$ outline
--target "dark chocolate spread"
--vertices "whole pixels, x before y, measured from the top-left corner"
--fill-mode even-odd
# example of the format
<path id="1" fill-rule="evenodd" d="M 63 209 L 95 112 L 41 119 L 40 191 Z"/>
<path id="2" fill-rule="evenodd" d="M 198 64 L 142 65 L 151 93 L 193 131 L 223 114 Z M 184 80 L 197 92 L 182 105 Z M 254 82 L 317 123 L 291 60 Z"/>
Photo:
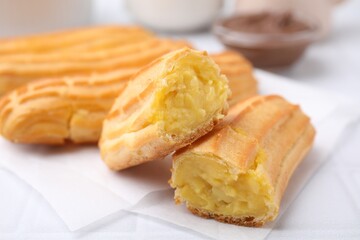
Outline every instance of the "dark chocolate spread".
<path id="1" fill-rule="evenodd" d="M 297 19 L 291 12 L 277 13 L 264 12 L 260 13 L 251 15 L 241 15 L 235 16 L 224 21 L 223 24 L 224 26 L 233 30 L 238 31 L 252 33 L 267 33 L 271 34 L 278 33 L 286 33 L 290 34 L 296 32 L 310 30 L 311 28 L 308 24 L 302 21 Z"/>
<path id="2" fill-rule="evenodd" d="M 294 62 L 301 56 L 308 45 L 315 40 L 316 34 L 316 29 L 314 25 L 297 17 L 292 12 L 263 12 L 254 14 L 240 15 L 236 15 L 218 22 L 214 29 L 215 33 L 224 44 L 229 48 L 239 51 L 253 63 L 256 67 L 274 67 L 290 65 Z"/>

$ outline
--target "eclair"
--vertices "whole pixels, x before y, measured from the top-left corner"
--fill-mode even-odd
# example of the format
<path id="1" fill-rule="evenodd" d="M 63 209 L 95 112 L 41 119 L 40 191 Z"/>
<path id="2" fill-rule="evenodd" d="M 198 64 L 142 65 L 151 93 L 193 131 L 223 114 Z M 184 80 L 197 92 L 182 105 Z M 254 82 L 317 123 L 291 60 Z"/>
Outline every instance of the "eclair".
<path id="1" fill-rule="evenodd" d="M 206 218 L 212 218 L 222 222 L 246 226 L 261 226 L 267 222 L 275 219 L 278 214 L 282 197 L 291 176 L 298 165 L 308 152 L 313 143 L 315 131 L 309 119 L 297 105 L 291 104 L 281 97 L 273 95 L 269 96 L 255 96 L 237 104 L 230 108 L 228 116 L 211 132 L 187 147 L 178 151 L 173 157 L 172 176 L 170 182 L 175 191 L 175 203 L 185 203 L 187 207 L 193 214 Z"/>
<path id="2" fill-rule="evenodd" d="M 120 170 L 153 160 L 162 158 L 176 150 L 189 144 L 208 132 L 224 117 L 228 108 L 227 100 L 230 93 L 226 77 L 220 73 L 220 69 L 206 53 L 184 48 L 161 57 L 139 71 L 129 83 L 125 90 L 119 95 L 103 123 L 103 128 L 99 145 L 104 162 L 113 170 Z"/>

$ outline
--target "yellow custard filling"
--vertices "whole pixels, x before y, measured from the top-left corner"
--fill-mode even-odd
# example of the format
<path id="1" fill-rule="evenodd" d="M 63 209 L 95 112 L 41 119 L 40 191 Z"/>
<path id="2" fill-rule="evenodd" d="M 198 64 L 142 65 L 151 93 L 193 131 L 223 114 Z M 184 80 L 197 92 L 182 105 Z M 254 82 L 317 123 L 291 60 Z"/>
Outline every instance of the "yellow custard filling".
<path id="1" fill-rule="evenodd" d="M 220 75 L 219 70 L 212 60 L 201 55 L 197 54 L 190 54 L 178 60 L 174 65 L 173 68 L 168 70 L 166 74 L 160 79 L 161 83 L 161 87 L 156 91 L 154 100 L 152 104 L 153 113 L 150 123 L 158 123 L 167 135 L 173 137 L 178 137 L 189 134 L 203 123 L 212 119 L 215 113 L 215 118 L 219 119 L 223 117 L 221 112 L 228 97 L 229 91 L 227 80 L 225 77 Z"/>
<path id="2" fill-rule="evenodd" d="M 235 173 L 225 163 L 215 156 L 209 155 L 199 155 L 192 153 L 188 153 L 181 156 L 176 161 L 172 181 L 172 186 L 176 188 L 175 197 L 185 202 L 188 206 L 204 210 L 212 213 L 235 217 L 246 217 L 251 216 L 257 218 L 265 219 L 274 215 L 276 208 L 273 202 L 272 189 L 264 175 L 260 173 L 262 166 L 257 164 L 250 170 L 245 173 Z M 259 153 L 256 162 L 261 162 L 266 155 Z"/>

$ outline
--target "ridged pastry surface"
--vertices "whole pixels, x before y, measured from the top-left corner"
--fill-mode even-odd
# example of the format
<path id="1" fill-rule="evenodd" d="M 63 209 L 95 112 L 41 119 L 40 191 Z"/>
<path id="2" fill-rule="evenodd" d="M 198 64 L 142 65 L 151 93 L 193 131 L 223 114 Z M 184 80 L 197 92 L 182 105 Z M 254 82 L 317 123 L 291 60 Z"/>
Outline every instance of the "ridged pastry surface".
<path id="1" fill-rule="evenodd" d="M 215 130 L 201 138 L 190 146 L 177 152 L 174 157 L 171 182 L 171 186 L 176 189 L 175 194 L 175 199 L 177 203 L 185 202 L 191 212 L 202 217 L 215 219 L 222 222 L 248 226 L 261 226 L 277 217 L 281 200 L 291 175 L 312 146 L 315 132 L 310 120 L 301 110 L 299 106 L 291 104 L 279 96 L 272 95 L 270 96 L 256 96 L 233 106 L 225 119 Z"/>
<path id="2" fill-rule="evenodd" d="M 111 71 L 123 66 L 131 64 L 136 65 L 136 63 L 130 62 L 124 62 L 124 58 L 129 52 L 140 51 L 146 48 L 153 48 L 156 44 L 156 38 L 150 33 L 141 28 L 132 26 L 101 26 L 67 31 L 28 37 L 23 37 L 6 40 L 0 40 L 0 95 L 28 82 L 51 77 L 65 77 L 83 75 Z"/>
<path id="3" fill-rule="evenodd" d="M 127 87 L 116 100 L 103 124 L 103 129 L 99 145 L 103 159 L 108 166 L 115 170 L 119 170 L 164 157 L 174 151 L 192 142 L 212 129 L 217 122 L 223 118 L 228 106 L 227 100 L 230 93 L 226 77 L 220 73 L 220 69 L 206 53 L 184 48 L 161 57 L 139 71 Z"/>

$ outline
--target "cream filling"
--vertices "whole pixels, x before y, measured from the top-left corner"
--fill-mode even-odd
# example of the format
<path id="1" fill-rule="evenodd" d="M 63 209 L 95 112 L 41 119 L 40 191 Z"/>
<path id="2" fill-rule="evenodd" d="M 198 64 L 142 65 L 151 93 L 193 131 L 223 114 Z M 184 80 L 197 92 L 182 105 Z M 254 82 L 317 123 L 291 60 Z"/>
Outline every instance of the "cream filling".
<path id="1" fill-rule="evenodd" d="M 219 70 L 210 59 L 207 59 L 200 55 L 189 54 L 176 62 L 172 69 L 169 70 L 161 80 L 161 87 L 156 91 L 154 100 L 152 104 L 153 111 L 150 120 L 151 123 L 158 123 L 161 129 L 171 138 L 182 137 L 192 133 L 196 129 L 200 128 L 205 123 L 215 118 L 219 119 L 223 117 L 221 113 L 223 109 L 229 93 L 228 83 L 225 77 L 220 75 Z"/>
<path id="2" fill-rule="evenodd" d="M 263 220 L 271 219 L 273 218 L 277 208 L 274 203 L 273 196 L 273 189 L 270 185 L 266 177 L 262 174 L 262 165 L 257 163 L 262 162 L 266 155 L 261 150 L 258 155 L 254 169 L 249 170 L 245 173 L 237 173 L 225 163 L 215 156 L 209 155 L 199 155 L 192 153 L 187 153 L 176 159 L 172 182 L 172 186 L 176 188 L 176 197 L 186 202 L 188 206 L 201 209 L 213 213 L 227 216 L 238 217 L 252 217 Z"/>

